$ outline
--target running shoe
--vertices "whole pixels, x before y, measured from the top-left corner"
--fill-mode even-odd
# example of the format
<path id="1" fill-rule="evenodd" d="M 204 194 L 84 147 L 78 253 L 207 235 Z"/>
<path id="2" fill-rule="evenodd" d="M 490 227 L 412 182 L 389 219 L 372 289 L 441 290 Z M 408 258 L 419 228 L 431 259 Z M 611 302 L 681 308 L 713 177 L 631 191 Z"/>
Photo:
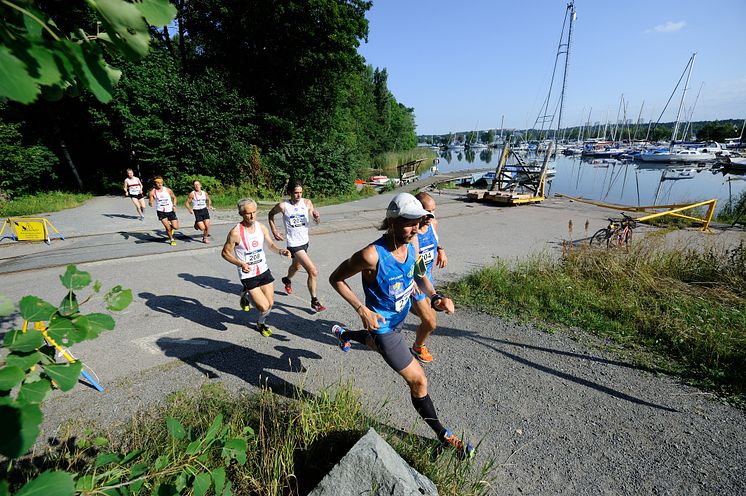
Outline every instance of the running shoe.
<path id="1" fill-rule="evenodd" d="M 272 331 L 270 327 L 264 323 L 257 323 L 257 327 L 263 337 L 269 337 L 272 335 Z"/>
<path id="2" fill-rule="evenodd" d="M 248 290 L 247 292 L 245 289 L 241 291 L 240 300 L 240 306 L 243 311 L 249 311 L 251 308 L 250 300 Z"/>
<path id="3" fill-rule="evenodd" d="M 469 443 L 465 443 L 455 435 L 450 433 L 450 431 L 446 430 L 441 439 L 442 444 L 452 447 L 456 450 L 456 455 L 459 460 L 465 460 L 473 458 L 475 454 L 475 448 Z"/>
<path id="4" fill-rule="evenodd" d="M 140 215 L 142 216 L 139 216 L 139 220 L 142 221 L 144 221 L 144 216 Z"/>
<path id="5" fill-rule="evenodd" d="M 284 277 L 281 279 L 285 289 L 287 295 L 293 294 L 292 293 L 292 288 L 291 281 L 288 277 Z"/>
<path id="6" fill-rule="evenodd" d="M 209 238 L 210 237 L 206 237 L 204 238 L 203 239 L 203 243 L 208 244 L 211 242 Z"/>
<path id="7" fill-rule="evenodd" d="M 175 246 L 176 245 L 176 241 L 174 239 L 172 239 L 168 241 L 171 246 Z"/>
<path id="8" fill-rule="evenodd" d="M 426 346 L 427 345 L 423 345 L 418 347 L 414 345 L 410 350 L 413 356 L 419 361 L 423 363 L 429 363 L 433 361 L 433 357 Z"/>
<path id="9" fill-rule="evenodd" d="M 338 341 L 338 345 L 343 352 L 348 352 L 351 348 L 351 343 L 343 339 L 343 335 L 345 328 L 336 324 L 332 326 L 332 331 Z"/>
<path id="10" fill-rule="evenodd" d="M 326 307 L 322 305 L 318 299 L 319 298 L 312 298 L 311 303 L 311 308 L 318 313 L 319 312 L 326 310 Z"/>

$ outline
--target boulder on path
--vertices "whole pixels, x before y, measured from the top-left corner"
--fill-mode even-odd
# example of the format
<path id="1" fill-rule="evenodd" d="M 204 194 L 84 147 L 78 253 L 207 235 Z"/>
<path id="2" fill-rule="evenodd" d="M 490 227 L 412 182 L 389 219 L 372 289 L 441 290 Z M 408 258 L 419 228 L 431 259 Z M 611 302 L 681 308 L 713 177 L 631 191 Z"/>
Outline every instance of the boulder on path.
<path id="1" fill-rule="evenodd" d="M 437 489 L 433 482 L 410 467 L 374 429 L 370 428 L 367 432 L 333 468 L 309 494 L 309 496 L 334 495 L 336 496 L 373 495 L 410 496 L 415 495 L 438 495 Z"/>

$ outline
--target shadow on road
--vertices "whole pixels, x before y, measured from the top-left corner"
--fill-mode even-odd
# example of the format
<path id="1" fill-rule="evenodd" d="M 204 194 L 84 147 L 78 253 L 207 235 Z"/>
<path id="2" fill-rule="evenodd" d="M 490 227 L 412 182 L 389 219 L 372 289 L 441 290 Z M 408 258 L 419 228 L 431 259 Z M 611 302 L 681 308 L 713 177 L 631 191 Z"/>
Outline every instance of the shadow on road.
<path id="1" fill-rule="evenodd" d="M 133 238 L 135 239 L 134 244 L 149 243 L 165 243 L 168 238 L 165 230 L 158 229 L 151 232 L 135 231 L 119 231 L 117 234 L 121 235 L 126 240 Z M 174 235 L 174 238 L 178 241 L 187 242 L 185 243 L 199 242 L 199 241 L 177 230 Z"/>
<path id="2" fill-rule="evenodd" d="M 134 215 L 120 214 L 100 214 L 102 215 L 109 218 L 119 218 L 126 219 L 135 220 L 139 219 L 139 216 Z"/>
<path id="3" fill-rule="evenodd" d="M 144 292 L 137 295 L 144 300 L 146 306 L 151 309 L 171 316 L 175 318 L 183 318 L 188 319 L 202 326 L 212 329 L 223 331 L 227 330 L 225 323 L 234 323 L 234 317 L 222 313 L 212 308 L 204 306 L 199 300 L 190 297 L 171 295 L 155 295 L 151 293 Z"/>
<path id="4" fill-rule="evenodd" d="M 187 273 L 179 273 L 177 276 L 200 287 L 206 289 L 215 289 L 230 294 L 234 294 L 238 298 L 243 285 L 234 283 L 227 279 L 208 276 L 197 276 Z"/>
<path id="5" fill-rule="evenodd" d="M 210 339 L 186 339 L 161 337 L 156 342 L 166 356 L 178 358 L 209 378 L 219 378 L 221 374 L 229 374 L 257 387 L 268 387 L 275 393 L 294 398 L 300 393 L 313 396 L 308 392 L 270 372 L 272 370 L 302 373 L 306 370 L 302 360 L 311 359 L 321 359 L 320 355 L 310 351 L 278 345 L 273 348 L 280 353 L 279 357 L 264 354 L 243 346 Z M 274 337 L 264 338 L 256 332 L 256 339 L 274 339 Z M 211 351 L 200 351 L 207 348 Z"/>
<path id="6" fill-rule="evenodd" d="M 601 358 L 553 349 L 513 342 L 505 340 L 481 336 L 474 332 L 451 328 L 439 327 L 435 332 L 449 336 L 468 339 L 477 344 L 483 346 L 517 362 L 540 371 L 620 399 L 633 403 L 671 412 L 678 412 L 678 410 L 665 406 L 643 400 L 599 383 L 567 373 L 507 351 L 498 347 L 500 345 L 515 347 L 519 349 L 528 349 L 566 356 L 634 369 L 643 369 L 626 363 L 608 360 Z"/>

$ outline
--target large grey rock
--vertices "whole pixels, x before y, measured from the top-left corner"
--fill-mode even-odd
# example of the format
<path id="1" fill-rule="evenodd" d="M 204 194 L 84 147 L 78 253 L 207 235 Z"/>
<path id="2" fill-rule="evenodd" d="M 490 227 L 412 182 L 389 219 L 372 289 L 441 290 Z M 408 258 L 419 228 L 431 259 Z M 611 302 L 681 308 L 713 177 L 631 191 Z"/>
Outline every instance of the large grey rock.
<path id="1" fill-rule="evenodd" d="M 310 494 L 310 496 L 332 495 L 336 496 L 381 495 L 401 496 L 424 495 L 438 495 L 437 489 L 432 481 L 420 474 L 406 463 L 394 450 L 374 429 L 370 428 L 368 432 L 360 439 L 340 461 L 321 481 Z"/>

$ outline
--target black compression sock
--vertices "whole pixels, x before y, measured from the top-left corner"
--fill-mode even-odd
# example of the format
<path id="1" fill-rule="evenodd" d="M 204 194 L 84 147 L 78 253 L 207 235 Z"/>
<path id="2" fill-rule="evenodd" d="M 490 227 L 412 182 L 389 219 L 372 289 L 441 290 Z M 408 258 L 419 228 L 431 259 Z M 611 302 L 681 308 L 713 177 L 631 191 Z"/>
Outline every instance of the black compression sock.
<path id="1" fill-rule="evenodd" d="M 429 394 L 421 398 L 411 397 L 412 403 L 416 411 L 437 435 L 439 439 L 442 438 L 446 430 L 440 422 Z"/>
<path id="2" fill-rule="evenodd" d="M 343 341 L 355 341 L 363 345 L 367 345 L 367 340 L 368 332 L 364 330 L 360 330 L 356 331 L 345 330 L 341 336 Z"/>

